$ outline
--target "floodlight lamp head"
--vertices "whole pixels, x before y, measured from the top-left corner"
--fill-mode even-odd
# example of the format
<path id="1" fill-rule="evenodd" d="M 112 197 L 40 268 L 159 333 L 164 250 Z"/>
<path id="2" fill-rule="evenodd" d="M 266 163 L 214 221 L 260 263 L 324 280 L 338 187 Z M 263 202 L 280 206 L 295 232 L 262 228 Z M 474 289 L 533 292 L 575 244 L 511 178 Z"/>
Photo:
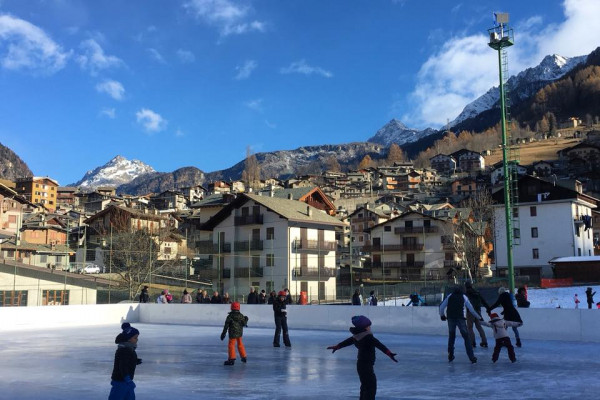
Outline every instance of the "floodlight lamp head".
<path id="1" fill-rule="evenodd" d="M 497 13 L 494 13 L 495 22 L 499 25 L 506 24 L 509 22 L 509 14 L 507 13 L 502 13 L 496 12 Z"/>

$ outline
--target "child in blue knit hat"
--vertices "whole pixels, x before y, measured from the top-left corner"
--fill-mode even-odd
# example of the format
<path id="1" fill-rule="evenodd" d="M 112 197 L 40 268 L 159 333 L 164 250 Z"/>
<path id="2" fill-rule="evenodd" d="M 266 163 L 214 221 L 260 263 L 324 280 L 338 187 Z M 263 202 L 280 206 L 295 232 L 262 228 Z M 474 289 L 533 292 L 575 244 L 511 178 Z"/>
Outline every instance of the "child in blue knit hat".
<path id="1" fill-rule="evenodd" d="M 352 317 L 351 321 L 354 326 L 348 330 L 354 335 L 334 346 L 327 347 L 327 349 L 331 349 L 333 353 L 339 349 L 354 344 L 358 349 L 357 366 L 357 370 L 361 384 L 360 391 L 360 399 L 370 400 L 375 398 L 377 387 L 377 381 L 374 372 L 375 352 L 375 348 L 377 348 L 388 356 L 395 362 L 398 360 L 395 359 L 396 353 L 392 353 L 389 349 L 373 336 L 371 329 L 371 321 L 365 316 L 361 315 Z"/>
<path id="2" fill-rule="evenodd" d="M 113 371 L 111 377 L 111 390 L 108 400 L 135 400 L 135 394 L 134 390 L 136 386 L 133 380 L 136 366 L 142 363 L 142 360 L 137 357 L 136 349 L 138 340 L 139 332 L 136 328 L 132 327 L 127 321 L 121 325 L 122 331 L 116 338 L 115 342 L 118 346 L 115 355 Z"/>

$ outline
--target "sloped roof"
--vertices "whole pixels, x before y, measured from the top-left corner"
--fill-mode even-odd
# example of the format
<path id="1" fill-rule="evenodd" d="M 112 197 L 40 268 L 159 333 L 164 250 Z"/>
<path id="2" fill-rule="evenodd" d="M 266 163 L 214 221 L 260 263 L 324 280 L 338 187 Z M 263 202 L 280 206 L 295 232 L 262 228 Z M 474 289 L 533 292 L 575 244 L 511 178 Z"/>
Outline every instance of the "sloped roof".
<path id="1" fill-rule="evenodd" d="M 338 226 L 344 226 L 343 222 L 303 202 L 296 200 L 290 200 L 276 197 L 264 196 L 244 193 L 239 196 L 231 203 L 218 213 L 205 224 L 205 229 L 212 229 L 233 212 L 233 210 L 239 208 L 247 202 L 252 201 L 263 206 L 269 210 L 292 222 L 301 222 L 315 224 L 322 224 Z M 307 212 L 309 208 L 311 210 L 310 217 Z"/>

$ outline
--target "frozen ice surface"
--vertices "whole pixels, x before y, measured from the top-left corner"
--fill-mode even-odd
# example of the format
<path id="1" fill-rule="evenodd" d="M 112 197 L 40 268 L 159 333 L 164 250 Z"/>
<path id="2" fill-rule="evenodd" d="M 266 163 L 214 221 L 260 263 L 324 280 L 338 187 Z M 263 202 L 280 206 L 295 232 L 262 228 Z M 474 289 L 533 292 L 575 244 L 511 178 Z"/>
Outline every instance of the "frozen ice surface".
<path id="1" fill-rule="evenodd" d="M 244 341 L 248 355 L 248 363 L 243 365 L 238 358 L 234 366 L 224 366 L 227 341 L 220 342 L 221 327 L 134 324 L 141 332 L 137 352 L 144 363 L 137 367 L 135 377 L 137 398 L 142 400 L 165 399 L 358 399 L 359 383 L 355 367 L 356 350 L 353 346 L 342 349 L 333 354 L 325 348 L 351 336 L 347 331 L 318 331 L 290 329 L 292 349 L 272 347 L 273 329 L 245 328 Z M 465 354 L 463 342 L 459 334 L 456 343 L 456 360 L 448 364 L 446 350 L 447 336 L 378 334 L 374 325 L 374 335 L 399 356 L 397 364 L 378 351 L 375 369 L 378 381 L 377 399 L 435 399 L 447 397 L 469 399 L 477 398 L 494 399 L 518 398 L 523 399 L 554 399 L 595 398 L 600 392 L 600 344 L 593 343 L 523 340 L 523 348 L 516 350 L 518 362 L 511 364 L 504 348 L 497 364 L 491 362 L 492 347 L 486 349 L 476 348 L 477 364 L 472 365 Z M 107 399 L 115 349 L 114 338 L 120 330 L 118 325 L 97 327 L 87 326 L 64 329 L 29 330 L 5 333 L 0 343 L 0 353 L 3 366 L 0 382 L 0 398 L 26 400 Z"/>

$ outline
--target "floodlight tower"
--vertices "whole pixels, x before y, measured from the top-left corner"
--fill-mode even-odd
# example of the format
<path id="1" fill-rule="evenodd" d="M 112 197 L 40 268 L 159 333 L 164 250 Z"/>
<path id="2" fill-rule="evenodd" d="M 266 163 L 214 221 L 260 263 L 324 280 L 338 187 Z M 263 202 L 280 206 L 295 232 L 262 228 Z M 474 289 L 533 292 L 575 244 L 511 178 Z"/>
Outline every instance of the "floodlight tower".
<path id="1" fill-rule="evenodd" d="M 515 202 L 518 188 L 517 164 L 516 160 L 509 160 L 509 144 L 507 138 L 508 102 L 506 86 L 506 80 L 508 76 L 508 61 L 506 49 L 514 44 L 513 31 L 508 25 L 509 17 L 508 13 L 494 13 L 495 25 L 488 30 L 490 41 L 488 45 L 498 52 L 499 72 L 499 85 L 501 117 L 502 145 L 504 185 L 504 202 L 506 225 L 507 249 L 507 258 L 509 285 L 512 294 L 514 293 L 515 283 L 514 276 L 513 253 L 513 247 L 515 243 L 515 225 L 519 223 L 512 218 L 514 218 L 512 206 Z"/>

